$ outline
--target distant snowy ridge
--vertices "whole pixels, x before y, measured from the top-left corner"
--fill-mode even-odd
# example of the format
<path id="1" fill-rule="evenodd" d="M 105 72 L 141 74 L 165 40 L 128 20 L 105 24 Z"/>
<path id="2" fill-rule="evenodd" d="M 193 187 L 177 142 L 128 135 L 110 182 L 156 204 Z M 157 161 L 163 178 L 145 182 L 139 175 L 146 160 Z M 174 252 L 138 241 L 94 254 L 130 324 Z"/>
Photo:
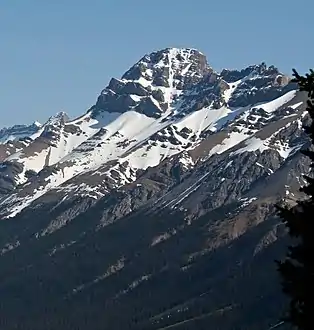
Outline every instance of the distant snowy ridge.
<path id="1" fill-rule="evenodd" d="M 0 144 L 3 144 L 9 142 L 7 141 L 12 141 L 28 137 L 32 138 L 36 133 L 40 129 L 41 125 L 39 122 L 35 121 L 33 124 L 29 125 L 15 125 L 11 127 L 5 128 L 0 128 Z"/>

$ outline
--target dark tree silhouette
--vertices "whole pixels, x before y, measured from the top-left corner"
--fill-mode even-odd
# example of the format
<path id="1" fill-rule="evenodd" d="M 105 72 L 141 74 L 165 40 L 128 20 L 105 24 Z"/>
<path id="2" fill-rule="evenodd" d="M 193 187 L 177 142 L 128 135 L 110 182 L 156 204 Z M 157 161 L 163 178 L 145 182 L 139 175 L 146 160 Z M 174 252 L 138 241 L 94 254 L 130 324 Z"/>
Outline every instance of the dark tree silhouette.
<path id="1" fill-rule="evenodd" d="M 314 329 L 314 312 L 313 308 L 314 298 L 314 179 L 309 176 L 305 176 L 307 184 L 299 190 L 307 195 L 307 199 L 298 201 L 296 206 L 291 208 L 287 207 L 278 207 L 280 216 L 288 228 L 290 236 L 295 240 L 295 244 L 289 247 L 285 261 L 278 262 L 278 268 L 282 281 L 283 292 L 289 297 L 290 301 L 288 312 L 285 321 L 291 324 L 297 329 L 307 330 Z M 311 140 L 311 148 L 301 152 L 311 159 L 311 168 L 314 168 L 314 153 L 312 147 L 314 147 L 314 70 L 304 76 L 300 76 L 294 69 L 294 81 L 298 83 L 300 91 L 308 92 L 307 110 L 311 118 L 311 124 L 304 128 Z"/>

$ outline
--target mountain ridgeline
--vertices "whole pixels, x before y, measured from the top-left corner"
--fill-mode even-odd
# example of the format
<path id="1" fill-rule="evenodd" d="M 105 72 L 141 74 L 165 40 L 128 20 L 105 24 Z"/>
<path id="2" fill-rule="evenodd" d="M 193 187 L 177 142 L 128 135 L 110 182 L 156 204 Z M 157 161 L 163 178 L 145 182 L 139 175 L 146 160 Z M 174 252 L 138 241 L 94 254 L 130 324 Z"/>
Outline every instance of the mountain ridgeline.
<path id="1" fill-rule="evenodd" d="M 182 329 L 264 330 L 278 323 L 284 303 L 273 260 L 281 257 L 286 246 L 285 228 L 276 217 L 275 203 L 284 200 L 292 205 L 301 197 L 298 188 L 304 184 L 302 174 L 309 172 L 309 164 L 300 151 L 310 144 L 301 127 L 310 120 L 306 114 L 306 95 L 299 91 L 295 83 L 275 67 L 263 63 L 238 70 L 224 70 L 217 72 L 208 64 L 205 55 L 194 49 L 167 48 L 144 56 L 119 79 L 112 78 L 91 108 L 80 117 L 71 120 L 64 112 L 52 117 L 43 125 L 17 126 L 0 130 L 0 311 L 1 329 L 94 329 Z"/>

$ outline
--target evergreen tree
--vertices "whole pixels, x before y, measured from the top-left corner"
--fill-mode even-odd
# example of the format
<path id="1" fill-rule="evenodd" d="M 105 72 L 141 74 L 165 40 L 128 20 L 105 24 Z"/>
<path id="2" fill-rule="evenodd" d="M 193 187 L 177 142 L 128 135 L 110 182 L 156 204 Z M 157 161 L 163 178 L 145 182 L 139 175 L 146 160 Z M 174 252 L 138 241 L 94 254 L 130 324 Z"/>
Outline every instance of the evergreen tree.
<path id="1" fill-rule="evenodd" d="M 306 200 L 298 201 L 296 206 L 291 208 L 287 207 L 279 207 L 279 214 L 289 231 L 290 236 L 295 240 L 295 244 L 289 247 L 285 261 L 278 262 L 278 268 L 282 281 L 283 292 L 289 297 L 290 301 L 288 312 L 285 321 L 291 324 L 297 329 L 308 330 L 314 330 L 314 311 L 313 307 L 314 299 L 314 179 L 309 176 L 305 176 L 307 184 L 299 190 L 307 195 Z M 298 83 L 300 91 L 304 91 L 308 93 L 307 110 L 311 118 L 311 124 L 304 128 L 311 140 L 311 148 L 301 152 L 311 159 L 311 168 L 314 168 L 314 153 L 312 147 L 314 147 L 314 70 L 304 76 L 300 76 L 294 69 L 294 81 Z"/>

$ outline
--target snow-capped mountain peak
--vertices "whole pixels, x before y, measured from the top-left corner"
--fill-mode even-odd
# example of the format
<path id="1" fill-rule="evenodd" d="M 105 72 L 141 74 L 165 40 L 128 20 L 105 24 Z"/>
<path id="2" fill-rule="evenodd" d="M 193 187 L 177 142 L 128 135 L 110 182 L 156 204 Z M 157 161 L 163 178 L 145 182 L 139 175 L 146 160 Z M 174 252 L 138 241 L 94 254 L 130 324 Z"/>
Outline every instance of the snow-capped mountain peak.
<path id="1" fill-rule="evenodd" d="M 66 112 L 61 111 L 61 112 L 56 113 L 55 115 L 51 116 L 45 124 L 46 125 L 51 125 L 55 124 L 64 123 L 68 121 L 69 121 L 69 117 Z"/>
<path id="2" fill-rule="evenodd" d="M 122 76 L 122 80 L 135 80 L 140 81 L 145 85 L 152 85 L 158 87 L 169 87 L 183 89 L 188 82 L 191 82 L 191 77 L 194 77 L 193 81 L 194 83 L 210 70 L 205 55 L 194 49 L 186 48 L 178 49 L 180 48 L 166 48 L 166 49 L 154 52 L 146 55 Z"/>
<path id="3" fill-rule="evenodd" d="M 111 191 L 137 180 L 140 173 L 178 155 L 177 162 L 182 163 L 180 155 L 184 156 L 184 163 L 189 158 L 189 168 L 198 161 L 204 161 L 215 155 L 220 154 L 239 146 L 239 153 L 247 151 L 266 150 L 272 148 L 272 135 L 266 135 L 267 143 L 255 136 L 259 130 L 286 115 L 283 109 L 290 106 L 297 110 L 302 102 L 293 102 L 298 98 L 295 85 L 275 67 L 264 64 L 253 65 L 241 70 L 224 70 L 220 73 L 214 71 L 208 64 L 205 56 L 197 50 L 188 48 L 167 48 L 144 56 L 119 79 L 112 78 L 106 88 L 101 92 L 95 105 L 84 115 L 71 121 L 63 111 L 52 117 L 32 135 L 31 139 L 15 146 L 5 144 L 2 154 L 2 161 L 6 164 L 0 171 L 5 176 L 10 176 L 11 182 L 9 190 L 13 193 L 3 202 L 5 214 L 11 217 L 23 210 L 28 205 L 50 191 L 70 195 L 75 192 L 84 195 L 86 190 L 97 199 Z M 285 146 L 286 154 L 276 144 L 273 149 L 287 158 L 294 148 L 299 148 L 299 144 L 293 147 Z M 203 149 L 207 140 L 217 135 L 216 141 L 200 153 L 194 150 Z M 260 145 L 252 147 L 248 144 L 258 140 Z M 193 159 L 186 152 L 200 154 Z M 24 190 L 28 191 L 26 198 Z"/>
<path id="4" fill-rule="evenodd" d="M 121 79 L 112 79 L 107 88 L 102 91 L 94 108 L 94 112 L 98 113 L 99 111 L 120 112 L 132 109 L 136 111 L 152 117 L 158 117 L 162 114 L 170 110 L 174 101 L 187 89 L 198 82 L 212 70 L 207 63 L 206 57 L 201 53 L 194 49 L 184 48 L 185 49 L 172 48 L 168 48 L 163 50 L 154 52 L 146 55 L 133 66 L 123 75 Z"/>

